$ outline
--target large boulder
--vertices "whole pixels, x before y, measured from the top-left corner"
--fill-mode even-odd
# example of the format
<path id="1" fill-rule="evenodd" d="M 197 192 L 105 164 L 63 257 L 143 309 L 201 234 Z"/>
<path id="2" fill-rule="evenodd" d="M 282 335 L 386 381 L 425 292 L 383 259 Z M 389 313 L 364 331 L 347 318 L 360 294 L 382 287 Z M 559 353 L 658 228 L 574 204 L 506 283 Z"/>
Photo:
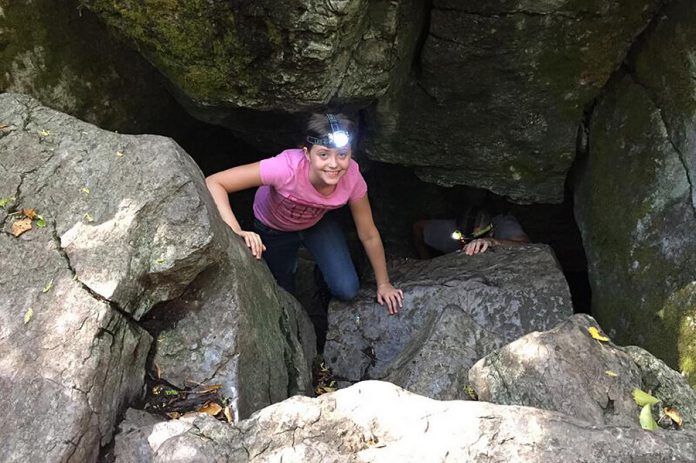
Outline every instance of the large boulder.
<path id="1" fill-rule="evenodd" d="M 308 316 L 296 299 L 272 282 L 272 277 L 263 262 L 254 262 L 249 266 L 238 266 L 233 263 L 245 260 L 240 256 L 229 255 L 223 262 L 206 270 L 189 287 L 181 297 L 162 304 L 153 310 L 153 318 L 159 322 L 156 351 L 153 358 L 160 374 L 173 384 L 182 388 L 193 383 L 222 384 L 221 395 L 229 397 L 234 419 L 247 418 L 252 412 L 296 394 L 312 394 L 311 374 L 313 361 L 316 355 L 316 341 L 314 329 Z M 245 254 L 250 254 L 247 249 L 240 249 Z"/>
<path id="2" fill-rule="evenodd" d="M 142 56 L 114 37 L 100 21 L 77 0 L 42 0 L 24 1 L 0 0 L 0 91 L 30 94 L 48 106 L 109 130 L 125 133 L 181 133 L 192 120 L 169 93 L 165 87 L 165 79 Z"/>
<path id="3" fill-rule="evenodd" d="M 338 379 L 350 383 L 368 379 L 385 379 L 423 395 L 440 399 L 466 398 L 467 370 L 481 357 L 531 331 L 548 329 L 572 314 L 572 305 L 567 285 L 550 248 L 544 245 L 524 245 L 494 250 L 474 256 L 455 253 L 424 261 L 408 260 L 391 262 L 390 275 L 393 283 L 404 291 L 403 307 L 398 315 L 390 316 L 385 308 L 376 303 L 374 288 L 364 288 L 355 300 L 348 303 L 332 302 L 329 308 L 329 328 L 324 354 L 327 364 Z"/>
<path id="4" fill-rule="evenodd" d="M 392 2 L 387 0 L 326 2 L 315 0 L 266 0 L 252 2 L 216 2 L 122 3 L 100 0 L 89 0 L 82 3 L 127 39 L 174 84 L 180 100 L 200 120 L 227 126 L 265 150 L 284 148 L 281 144 L 291 141 L 287 115 L 315 109 L 331 102 L 364 107 L 408 72 L 416 42 L 424 20 L 423 3 L 419 1 Z"/>
<path id="5" fill-rule="evenodd" d="M 588 258 L 590 280 L 592 287 L 592 312 L 600 323 L 620 344 L 635 344 L 645 348 L 675 368 L 686 373 L 692 385 L 696 385 L 696 354 L 693 341 L 696 337 L 694 280 L 696 264 L 696 192 L 693 185 L 696 166 L 696 66 L 693 57 L 696 52 L 696 5 L 692 2 L 680 1 L 671 3 L 634 55 L 626 74 L 616 79 L 594 109 L 590 126 L 590 149 L 575 196 L 576 214 Z"/>
<path id="6" fill-rule="evenodd" d="M 429 30 L 417 62 L 418 73 L 405 87 L 392 89 L 390 93 L 380 99 L 367 119 L 369 123 L 368 152 L 371 159 L 416 166 L 420 179 L 444 185 L 465 184 L 485 188 L 521 203 L 562 201 L 566 174 L 574 158 L 578 126 L 586 106 L 590 104 L 622 61 L 636 36 L 644 29 L 661 3 L 657 0 L 622 2 L 560 0 L 551 2 L 538 0 L 520 2 L 507 0 L 468 2 L 453 0 L 435 0 L 432 7 Z"/>
<path id="7" fill-rule="evenodd" d="M 123 455 L 142 455 L 141 463 L 220 462 L 257 463 L 273 461 L 312 463 L 325 462 L 426 463 L 446 461 L 466 463 L 511 462 L 565 463 L 593 461 L 598 463 L 637 462 L 696 462 L 696 433 L 692 430 L 647 432 L 640 429 L 610 426 L 596 426 L 568 415 L 528 407 L 504 406 L 472 401 L 437 401 L 413 394 L 387 382 L 366 381 L 340 391 L 315 398 L 295 397 L 261 410 L 250 418 L 232 426 L 205 416 L 193 416 L 177 421 L 144 426 L 123 436 Z M 133 461 L 117 458 L 117 462 Z"/>
<path id="8" fill-rule="evenodd" d="M 164 137 L 117 135 L 45 107 L 26 95 L 0 94 L 0 172 L 5 181 L 0 187 L 0 244 L 5 253 L 0 264 L 0 372 L 0 408 L 3 422 L 11 430 L 0 449 L 1 461 L 95 461 L 100 446 L 110 442 L 113 426 L 125 407 L 143 396 L 146 361 L 152 338 L 140 325 L 153 307 L 195 292 L 200 281 L 210 300 L 204 311 L 219 314 L 213 332 L 197 332 L 201 345 L 216 335 L 227 338 L 229 345 L 244 345 L 233 357 L 224 357 L 216 343 L 206 346 L 205 354 L 220 359 L 189 370 L 198 376 L 187 378 L 200 383 L 212 378 L 229 361 L 221 379 L 230 382 L 232 408 L 243 415 L 307 388 L 313 345 L 310 323 L 291 297 L 279 293 L 267 267 L 253 257 L 219 217 L 198 167 L 176 143 Z M 14 232 L 36 212 L 32 228 L 20 235 Z M 240 326 L 248 331 L 240 335 L 237 320 L 247 320 Z M 200 315 L 189 306 L 193 320 Z"/>
<path id="9" fill-rule="evenodd" d="M 521 405 L 561 412 L 595 425 L 639 426 L 639 410 L 632 395 L 634 388 L 650 391 L 667 406 L 676 407 L 687 425 L 696 423 L 696 393 L 679 374 L 645 351 L 636 347 L 626 350 L 604 341 L 594 339 L 589 332 L 591 328 L 599 329 L 597 323 L 589 315 L 577 314 L 549 331 L 531 333 L 490 354 L 476 363 L 469 371 L 469 379 L 480 400 L 507 405 Z"/>

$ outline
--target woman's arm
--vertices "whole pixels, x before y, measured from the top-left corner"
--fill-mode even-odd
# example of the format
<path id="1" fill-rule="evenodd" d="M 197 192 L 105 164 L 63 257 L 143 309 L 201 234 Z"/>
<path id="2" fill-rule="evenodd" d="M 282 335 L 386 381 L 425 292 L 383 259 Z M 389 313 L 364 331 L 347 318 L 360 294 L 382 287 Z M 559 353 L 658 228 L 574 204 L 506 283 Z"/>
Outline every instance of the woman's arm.
<path id="1" fill-rule="evenodd" d="M 251 250 L 253 255 L 259 260 L 265 247 L 257 233 L 242 230 L 241 227 L 234 214 L 231 207 L 228 194 L 244 190 L 250 188 L 262 185 L 260 173 L 260 162 L 248 164 L 221 171 L 206 178 L 206 185 L 224 222 L 238 235 L 244 238 L 246 244 Z"/>
<path id="2" fill-rule="evenodd" d="M 377 299 L 381 306 L 386 302 L 389 313 L 394 314 L 398 312 L 403 303 L 403 294 L 402 290 L 394 288 L 390 282 L 387 270 L 384 250 L 380 235 L 374 223 L 370 205 L 367 194 L 363 198 L 350 202 L 350 208 L 357 230 L 359 238 L 365 250 L 374 272 L 377 286 Z"/>

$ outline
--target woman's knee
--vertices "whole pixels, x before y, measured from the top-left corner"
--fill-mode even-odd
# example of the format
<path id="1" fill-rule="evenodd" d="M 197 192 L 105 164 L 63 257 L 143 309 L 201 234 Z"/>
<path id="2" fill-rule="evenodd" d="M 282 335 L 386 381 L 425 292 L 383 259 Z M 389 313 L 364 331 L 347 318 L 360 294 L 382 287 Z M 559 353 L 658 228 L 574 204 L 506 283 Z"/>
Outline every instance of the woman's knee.
<path id="1" fill-rule="evenodd" d="M 353 299 L 357 296 L 359 289 L 359 282 L 356 275 L 350 275 L 352 276 L 347 276 L 332 284 L 329 287 L 333 297 L 343 301 L 349 301 Z"/>

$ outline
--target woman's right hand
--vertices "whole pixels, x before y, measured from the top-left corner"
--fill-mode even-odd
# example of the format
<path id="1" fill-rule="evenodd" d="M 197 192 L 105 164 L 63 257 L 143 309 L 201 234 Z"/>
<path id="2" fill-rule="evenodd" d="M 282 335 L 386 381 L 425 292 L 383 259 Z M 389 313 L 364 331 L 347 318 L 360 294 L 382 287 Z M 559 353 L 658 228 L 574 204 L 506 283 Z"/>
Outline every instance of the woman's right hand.
<path id="1" fill-rule="evenodd" d="M 261 259 L 262 252 L 266 250 L 265 246 L 262 242 L 261 237 L 257 233 L 249 231 L 239 230 L 241 231 L 235 231 L 236 234 L 242 237 L 256 259 Z"/>

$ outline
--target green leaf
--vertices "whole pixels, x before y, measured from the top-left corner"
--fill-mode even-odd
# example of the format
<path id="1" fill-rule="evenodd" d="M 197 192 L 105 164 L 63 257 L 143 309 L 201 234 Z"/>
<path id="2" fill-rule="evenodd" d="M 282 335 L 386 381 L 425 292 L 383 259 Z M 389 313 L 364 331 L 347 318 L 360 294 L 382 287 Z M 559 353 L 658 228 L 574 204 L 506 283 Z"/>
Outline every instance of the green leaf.
<path id="1" fill-rule="evenodd" d="M 14 197 L 3 197 L 5 198 L 0 198 L 0 208 L 5 208 L 7 205 L 8 204 L 14 201 L 15 201 L 16 198 Z"/>
<path id="2" fill-rule="evenodd" d="M 647 404 L 643 406 L 643 407 L 640 413 L 639 419 L 641 427 L 646 430 L 652 431 L 657 429 L 658 426 L 652 415 L 651 405 Z"/>
<path id="3" fill-rule="evenodd" d="M 37 215 L 36 218 L 36 224 L 38 228 L 45 228 L 47 224 L 46 223 L 45 219 L 40 215 Z"/>
<path id="4" fill-rule="evenodd" d="M 653 405 L 660 401 L 653 396 L 635 387 L 632 392 L 633 397 L 635 401 L 638 405 L 642 407 L 646 405 Z"/>

